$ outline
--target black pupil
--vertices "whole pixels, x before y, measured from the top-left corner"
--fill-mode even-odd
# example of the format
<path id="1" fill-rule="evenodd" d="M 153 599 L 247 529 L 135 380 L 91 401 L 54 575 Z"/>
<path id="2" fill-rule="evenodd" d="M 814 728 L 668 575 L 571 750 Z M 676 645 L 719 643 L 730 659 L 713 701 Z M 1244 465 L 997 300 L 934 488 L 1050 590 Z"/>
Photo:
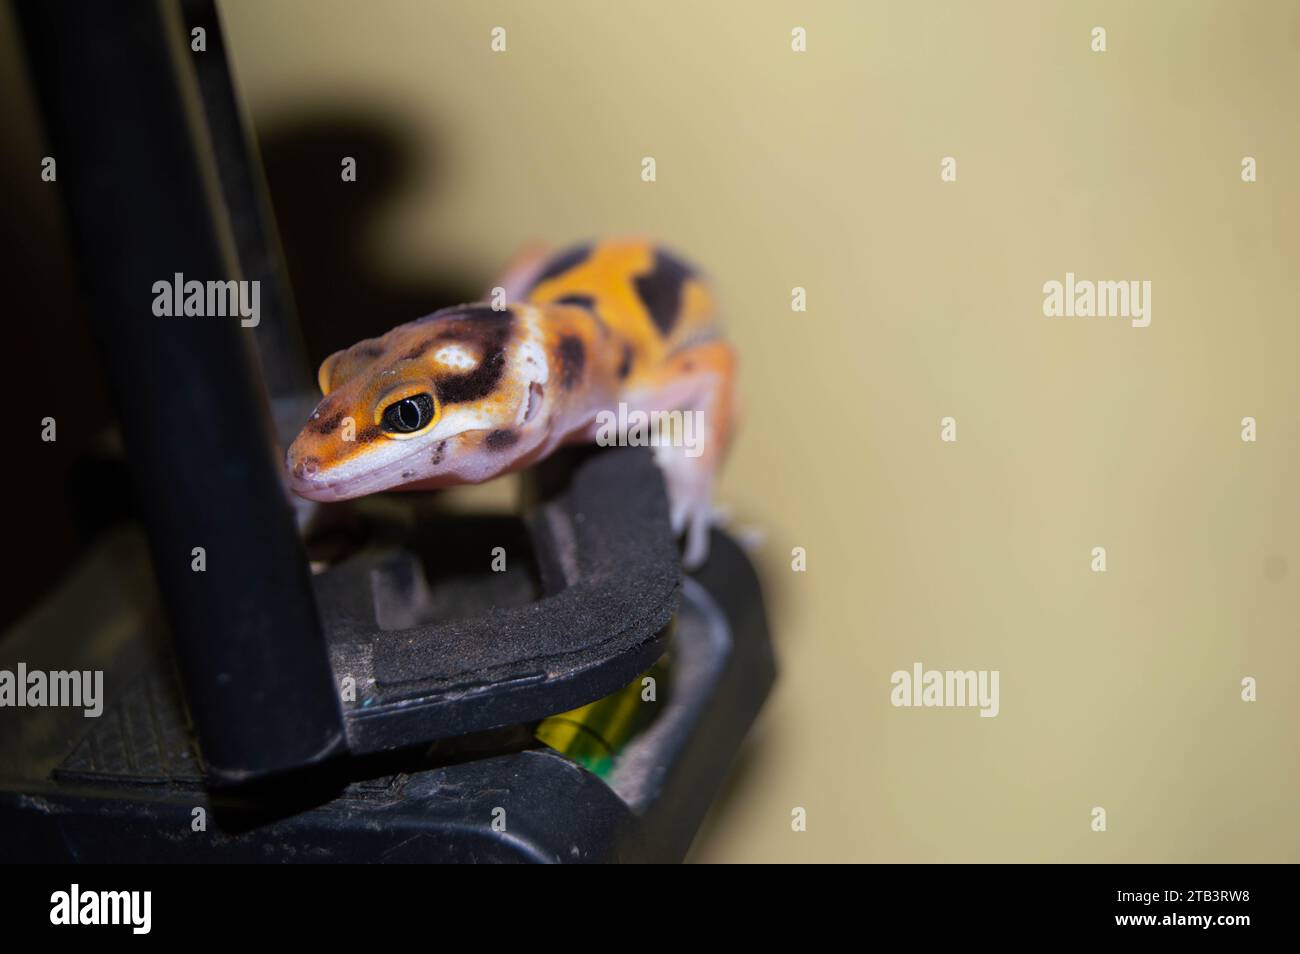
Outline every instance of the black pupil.
<path id="1" fill-rule="evenodd" d="M 397 401 L 386 409 L 383 416 L 384 429 L 404 433 L 414 432 L 427 424 L 432 414 L 433 405 L 431 397 L 426 394 L 420 394 Z"/>

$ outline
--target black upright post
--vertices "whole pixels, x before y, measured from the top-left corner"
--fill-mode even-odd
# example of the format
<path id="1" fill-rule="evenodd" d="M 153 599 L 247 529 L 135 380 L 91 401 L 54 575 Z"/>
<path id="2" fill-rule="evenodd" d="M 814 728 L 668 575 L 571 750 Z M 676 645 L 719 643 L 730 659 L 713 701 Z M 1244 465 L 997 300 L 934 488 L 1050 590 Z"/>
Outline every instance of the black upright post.
<path id="1" fill-rule="evenodd" d="M 262 314 L 255 334 L 263 372 L 263 383 L 272 398 L 310 398 L 317 394 L 315 377 L 309 365 L 257 151 L 235 87 L 221 23 L 213 0 L 183 0 L 182 5 L 187 32 L 201 30 L 205 52 L 192 55 L 195 75 L 239 265 L 245 279 L 260 281 Z"/>
<path id="2" fill-rule="evenodd" d="M 213 781 L 239 783 L 323 760 L 345 748 L 341 713 L 314 604 L 308 568 L 279 479 L 265 401 L 251 356 L 251 329 L 237 317 L 160 317 L 154 313 L 157 282 L 242 280 L 210 150 L 201 142 L 207 129 L 190 57 L 208 55 L 191 51 L 179 7 L 142 0 L 97 3 L 33 0 L 17 7 L 53 158 L 91 306 L 90 313 L 124 436 L 190 709 Z"/>

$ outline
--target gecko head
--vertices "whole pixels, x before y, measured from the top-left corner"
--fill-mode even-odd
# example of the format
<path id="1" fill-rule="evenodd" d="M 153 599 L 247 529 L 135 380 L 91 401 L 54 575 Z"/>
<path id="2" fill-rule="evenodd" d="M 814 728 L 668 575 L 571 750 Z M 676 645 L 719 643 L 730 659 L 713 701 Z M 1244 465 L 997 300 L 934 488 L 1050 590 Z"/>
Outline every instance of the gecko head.
<path id="1" fill-rule="evenodd" d="M 430 487 L 483 481 L 510 468 L 529 432 L 544 403 L 547 366 L 534 314 L 523 306 L 497 311 L 480 304 L 444 310 L 329 356 L 319 369 L 318 380 L 324 397 L 285 455 L 291 488 L 300 496 L 319 501 L 343 500 L 410 484 Z"/>

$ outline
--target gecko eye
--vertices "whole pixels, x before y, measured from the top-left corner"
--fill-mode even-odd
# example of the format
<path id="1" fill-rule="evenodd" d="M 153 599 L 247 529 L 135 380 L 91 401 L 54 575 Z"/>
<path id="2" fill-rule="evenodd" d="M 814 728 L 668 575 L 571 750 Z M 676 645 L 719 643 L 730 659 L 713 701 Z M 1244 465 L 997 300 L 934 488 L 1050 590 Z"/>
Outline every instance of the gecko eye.
<path id="1" fill-rule="evenodd" d="M 382 414 L 381 425 L 384 430 L 393 433 L 412 433 L 425 427 L 432 421 L 434 414 L 434 404 L 432 396 L 426 392 L 401 399 L 388 406 Z"/>

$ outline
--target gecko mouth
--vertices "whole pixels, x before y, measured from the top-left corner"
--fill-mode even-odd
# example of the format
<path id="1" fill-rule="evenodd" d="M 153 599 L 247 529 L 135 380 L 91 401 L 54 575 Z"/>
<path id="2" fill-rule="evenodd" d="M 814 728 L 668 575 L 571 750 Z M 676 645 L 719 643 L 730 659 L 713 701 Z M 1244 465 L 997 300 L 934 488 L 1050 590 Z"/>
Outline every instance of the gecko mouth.
<path id="1" fill-rule="evenodd" d="M 335 468 L 323 468 L 319 458 L 308 456 L 295 459 L 291 453 L 287 462 L 290 489 L 296 494 L 307 499 L 323 502 L 341 501 L 397 487 L 429 476 L 427 466 L 422 470 L 416 466 L 422 451 L 404 455 L 371 470 L 353 473 L 341 473 Z"/>
<path id="2" fill-rule="evenodd" d="M 321 475 L 313 471 L 310 464 L 304 467 L 304 462 L 300 461 L 290 469 L 289 486 L 294 493 L 307 499 L 323 502 L 347 499 L 355 494 L 349 492 L 356 481 L 351 481 L 335 479 L 328 475 Z"/>
<path id="3" fill-rule="evenodd" d="M 338 483 L 304 481 L 298 478 L 293 478 L 290 483 L 291 488 L 295 494 L 304 498 L 320 502 L 329 502 L 346 500 L 358 494 L 348 492 L 347 488 Z"/>

